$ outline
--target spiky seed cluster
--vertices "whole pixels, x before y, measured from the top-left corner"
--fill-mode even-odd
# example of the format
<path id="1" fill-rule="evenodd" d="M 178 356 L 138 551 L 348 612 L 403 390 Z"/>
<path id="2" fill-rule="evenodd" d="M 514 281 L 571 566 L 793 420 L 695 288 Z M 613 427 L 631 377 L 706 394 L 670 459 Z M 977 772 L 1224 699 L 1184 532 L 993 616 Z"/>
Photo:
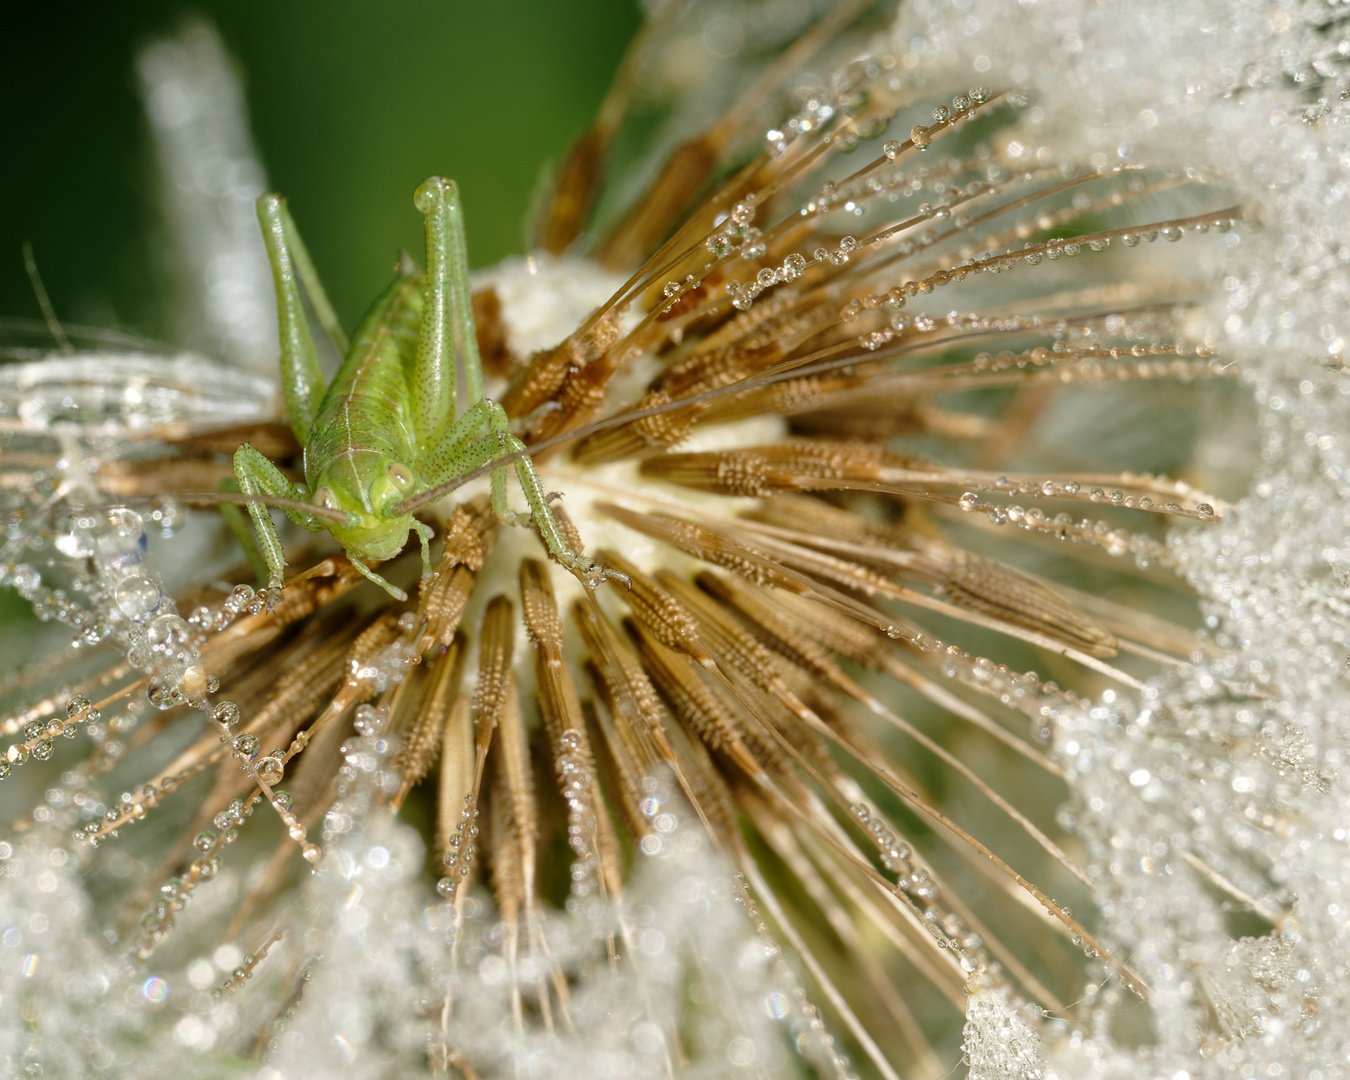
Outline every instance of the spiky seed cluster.
<path id="1" fill-rule="evenodd" d="M 141 517 L 112 501 L 153 497 L 163 524 L 179 524 L 171 493 L 212 487 L 230 472 L 221 443 L 168 437 L 153 460 L 45 461 L 23 489 L 31 505 L 64 514 L 53 529 L 14 519 L 4 577 L 38 612 L 78 631 L 70 673 L 40 664 L 10 684 L 41 697 L 0 721 L 10 743 L 0 775 L 58 756 L 46 800 L 14 828 L 61 827 L 92 868 L 134 823 L 163 821 L 140 852 L 152 874 L 121 892 L 120 930 L 137 964 L 154 963 L 194 893 L 242 848 L 244 892 L 212 940 L 251 949 L 219 991 L 236 999 L 270 953 L 274 1008 L 254 1014 L 245 1041 L 264 1051 L 304 989 L 307 944 L 276 926 L 298 864 L 385 812 L 422 823 L 445 922 L 462 935 L 486 885 L 500 921 L 489 941 L 511 962 L 516 1025 L 567 1023 L 569 990 L 543 929 L 550 904 L 599 927 L 628 887 L 635 853 L 661 850 L 686 812 L 745 877 L 739 894 L 761 938 L 790 944 L 808 976 L 790 992 L 800 1050 L 824 1076 L 852 1070 L 810 1000 L 880 1075 L 934 1075 L 969 986 L 999 1004 L 1010 990 L 1053 1010 L 1076 997 L 1088 960 L 1146 990 L 1049 891 L 1091 899 L 1094 883 L 1015 787 L 1059 783 L 1042 749 L 1062 711 L 1085 704 L 1073 687 L 1129 686 L 1192 649 L 1188 633 L 1128 604 L 1078 590 L 1076 566 L 1108 558 L 1119 583 L 1169 567 L 1161 525 L 1221 518 L 1225 505 L 1179 480 L 1125 471 L 1031 471 L 1016 466 L 1054 387 L 1213 376 L 1218 359 L 1183 329 L 1202 282 L 1192 262 L 1158 250 L 1186 236 L 1198 248 L 1244 226 L 1245 215 L 1198 173 L 1136 164 L 1096 168 L 1014 149 L 1024 100 L 1013 88 L 953 87 L 949 103 L 913 100 L 887 54 L 850 67 L 770 131 L 750 160 L 735 159 L 764 96 L 789 74 L 774 70 L 707 132 L 677 150 L 653 187 L 597 245 L 599 257 L 628 280 L 556 346 L 521 358 L 507 351 L 495 293 L 476 297 L 481 330 L 507 384 L 499 398 L 567 509 L 563 526 L 632 585 L 589 592 L 505 535 L 481 498 L 427 511 L 443 547 L 437 569 L 405 606 L 367 588 L 342 555 L 313 555 L 274 613 L 243 583 L 223 598 L 209 582 L 172 602 L 147 562 Z M 541 224 L 542 242 L 561 253 L 582 230 L 597 171 L 614 128 L 608 118 L 578 145 Z M 458 1046 L 451 989 L 426 1014 L 432 1069 L 477 1070 Z M 1017 567 L 1021 554 L 1050 546 L 1058 582 Z M 81 758 L 52 747 L 82 725 L 94 743 Z M 610 964 L 621 966 L 632 946 L 607 933 Z"/>

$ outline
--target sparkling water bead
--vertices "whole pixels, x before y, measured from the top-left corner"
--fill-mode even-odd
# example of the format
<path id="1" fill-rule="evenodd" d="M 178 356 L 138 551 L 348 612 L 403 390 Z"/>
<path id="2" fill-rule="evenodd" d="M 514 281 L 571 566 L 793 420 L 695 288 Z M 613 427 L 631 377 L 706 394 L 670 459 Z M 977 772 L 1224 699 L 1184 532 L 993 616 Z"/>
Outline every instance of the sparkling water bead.
<path id="1" fill-rule="evenodd" d="M 87 559 L 93 554 L 95 549 L 87 528 L 81 528 L 77 519 L 71 519 L 56 533 L 53 543 L 57 550 L 68 558 L 75 560 Z"/>
<path id="2" fill-rule="evenodd" d="M 158 582 L 153 578 L 145 575 L 134 574 L 125 578 L 118 584 L 115 596 L 118 607 L 125 615 L 135 621 L 141 621 L 150 617 L 158 610 L 162 601 L 162 591 Z"/>
<path id="3" fill-rule="evenodd" d="M 12 573 L 12 582 L 13 586 L 19 594 L 27 599 L 31 599 L 33 594 L 37 591 L 41 583 L 40 573 L 33 566 L 26 564 L 17 564 Z"/>
<path id="4" fill-rule="evenodd" d="M 112 507 L 106 511 L 103 523 L 96 533 L 96 543 L 98 554 L 114 566 L 126 566 L 139 562 L 146 548 L 146 540 L 141 515 L 135 511 L 125 507 Z"/>
<path id="5" fill-rule="evenodd" d="M 157 495 L 152 502 L 149 518 L 151 524 L 167 537 L 172 535 L 186 520 L 186 510 L 182 502 L 172 495 Z"/>
<path id="6" fill-rule="evenodd" d="M 247 609 L 255 595 L 254 589 L 246 584 L 241 584 L 234 587 L 224 604 L 224 608 L 231 613 L 237 614 Z"/>
<path id="7" fill-rule="evenodd" d="M 152 646 L 162 650 L 170 651 L 189 640 L 191 631 L 187 622 L 177 615 L 165 613 L 154 618 L 147 627 L 146 636 Z"/>
<path id="8" fill-rule="evenodd" d="M 269 755 L 260 760 L 257 765 L 258 778 L 267 784 L 272 785 L 280 781 L 284 774 L 284 764 L 277 756 Z"/>
<path id="9" fill-rule="evenodd" d="M 160 682 L 153 682 L 147 687 L 146 695 L 148 702 L 157 709 L 162 711 L 171 708 L 180 703 L 181 697 L 174 687 Z"/>

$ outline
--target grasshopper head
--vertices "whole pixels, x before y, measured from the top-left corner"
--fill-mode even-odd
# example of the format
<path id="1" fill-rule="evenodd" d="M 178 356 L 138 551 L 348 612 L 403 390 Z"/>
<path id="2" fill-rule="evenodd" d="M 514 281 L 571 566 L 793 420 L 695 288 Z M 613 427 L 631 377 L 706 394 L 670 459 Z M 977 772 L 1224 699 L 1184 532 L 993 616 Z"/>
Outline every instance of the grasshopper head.
<path id="1" fill-rule="evenodd" d="M 316 505 L 346 513 L 346 524 L 328 526 L 329 530 L 349 554 L 364 561 L 376 562 L 391 559 L 403 549 L 413 522 L 412 516 L 398 509 L 413 487 L 414 479 L 412 471 L 400 462 L 388 460 L 378 467 L 360 471 L 374 475 L 368 483 L 350 483 L 354 478 L 347 474 L 328 475 L 314 492 L 313 499 Z M 352 487 L 361 492 L 359 496 L 352 493 Z M 374 462 L 361 462 L 369 466 Z"/>

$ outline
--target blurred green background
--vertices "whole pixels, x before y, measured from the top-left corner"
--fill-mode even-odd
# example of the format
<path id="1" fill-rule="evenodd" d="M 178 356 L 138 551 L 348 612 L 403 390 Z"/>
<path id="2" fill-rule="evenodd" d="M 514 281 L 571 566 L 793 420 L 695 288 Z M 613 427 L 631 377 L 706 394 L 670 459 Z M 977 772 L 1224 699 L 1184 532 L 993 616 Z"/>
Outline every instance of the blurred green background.
<path id="1" fill-rule="evenodd" d="M 23 265 L 21 243 L 28 239 L 60 320 L 130 330 L 161 338 L 168 334 L 153 154 L 132 68 L 137 49 L 196 14 L 214 23 L 242 70 L 257 147 L 272 188 L 287 195 L 341 317 L 350 327 L 387 280 L 397 249 L 419 250 L 422 226 L 410 200 L 416 184 L 433 172 L 456 177 L 464 192 L 473 265 L 484 266 L 523 248 L 523 222 L 543 166 L 559 156 L 592 117 L 640 17 L 637 0 L 560 0 L 489 4 L 419 0 L 217 0 L 189 5 L 181 0 L 143 0 L 134 3 L 39 5 L 8 13 L 0 37 L 0 104 L 3 109 L 4 150 L 0 181 L 0 316 L 41 317 Z"/>

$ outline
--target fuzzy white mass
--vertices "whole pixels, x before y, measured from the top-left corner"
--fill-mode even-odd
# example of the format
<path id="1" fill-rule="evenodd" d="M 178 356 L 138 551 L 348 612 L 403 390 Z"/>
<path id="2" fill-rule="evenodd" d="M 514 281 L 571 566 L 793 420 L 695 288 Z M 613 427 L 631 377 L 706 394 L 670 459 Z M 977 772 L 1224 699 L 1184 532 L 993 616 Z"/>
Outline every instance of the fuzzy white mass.
<path id="1" fill-rule="evenodd" d="M 957 73 L 979 70 L 992 84 L 1029 86 L 1046 144 L 1082 160 L 1172 162 L 1203 170 L 1260 214 L 1265 226 L 1226 248 L 1207 313 L 1209 334 L 1236 366 L 1255 398 L 1261 466 L 1248 495 L 1227 522 L 1171 538 L 1180 566 L 1201 596 L 1213 642 L 1230 651 L 1222 660 L 1197 664 L 1132 701 L 1119 696 L 1085 713 L 1060 716 L 1055 742 L 1077 793 L 1075 816 L 1098 880 L 1104 933 L 1148 984 L 1151 1044 L 1136 1049 L 1114 1043 L 1106 1025 L 1090 1039 L 1045 1034 L 1054 1076 L 1331 1077 L 1350 1075 L 1350 1030 L 1347 1026 L 1350 800 L 1344 774 L 1350 706 L 1350 516 L 1347 512 L 1350 381 L 1341 369 L 1350 318 L 1350 227 L 1344 209 L 1350 170 L 1343 58 L 1350 54 L 1343 7 L 1333 4 L 964 3 L 903 5 L 897 34 L 922 68 Z M 1265 936 L 1233 941 L 1219 891 L 1197 869 L 1198 862 L 1220 873 L 1277 927 Z M 973 1074 L 1011 1078 L 1037 1076 L 1009 1058 L 993 1060 L 982 1011 L 972 1008 L 966 1033 Z"/>

